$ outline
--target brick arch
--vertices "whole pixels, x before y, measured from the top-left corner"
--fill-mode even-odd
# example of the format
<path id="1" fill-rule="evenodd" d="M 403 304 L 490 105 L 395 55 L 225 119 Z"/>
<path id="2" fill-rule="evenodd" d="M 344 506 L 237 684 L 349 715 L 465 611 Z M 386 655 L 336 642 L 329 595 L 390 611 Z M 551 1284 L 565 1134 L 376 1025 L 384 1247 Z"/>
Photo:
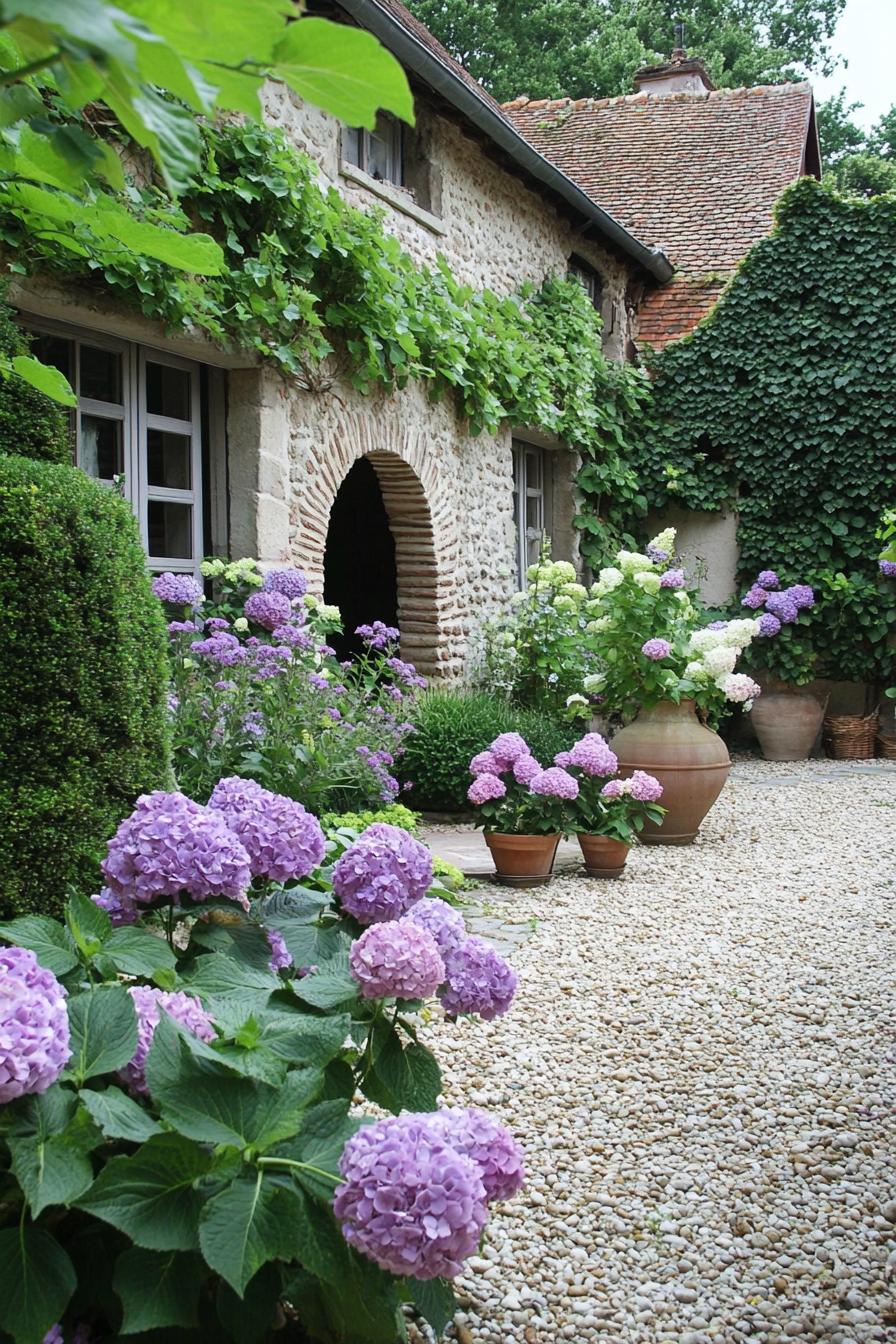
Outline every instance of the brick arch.
<path id="1" fill-rule="evenodd" d="M 342 481 L 356 461 L 366 456 L 376 472 L 395 545 L 398 608 L 402 655 L 430 678 L 456 677 L 463 668 L 462 633 L 457 600 L 457 526 L 448 491 L 440 487 L 439 473 L 432 454 L 425 453 L 425 433 L 400 424 L 394 412 L 387 422 L 375 424 L 370 417 L 347 412 L 340 417 L 339 432 L 311 454 L 293 502 L 295 533 L 292 545 L 294 561 L 307 572 L 311 592 L 323 593 L 325 548 L 331 508 Z"/>

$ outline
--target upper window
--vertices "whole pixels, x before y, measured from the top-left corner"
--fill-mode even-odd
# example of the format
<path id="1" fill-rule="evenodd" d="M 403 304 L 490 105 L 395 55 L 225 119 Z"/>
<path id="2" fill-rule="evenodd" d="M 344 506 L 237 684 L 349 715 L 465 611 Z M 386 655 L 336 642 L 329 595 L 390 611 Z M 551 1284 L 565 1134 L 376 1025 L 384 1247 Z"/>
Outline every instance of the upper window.
<path id="1" fill-rule="evenodd" d="M 402 123 L 389 114 L 380 112 L 377 117 L 375 129 L 371 131 L 359 128 L 344 128 L 342 134 L 342 156 L 344 160 L 365 172 L 372 178 L 399 186 L 404 186 L 404 148 Z"/>
<path id="2" fill-rule="evenodd" d="M 34 331 L 32 350 L 37 358 L 62 370 L 75 391 L 79 402 L 71 414 L 74 462 L 86 473 L 120 489 L 131 502 L 138 517 L 150 569 L 197 573 L 202 555 L 201 514 L 201 443 L 199 365 L 189 361 L 93 333 L 71 333 L 61 329 Z"/>
<path id="3" fill-rule="evenodd" d="M 593 306 L 600 312 L 603 301 L 603 281 L 599 272 L 587 262 L 574 254 L 570 259 L 568 270 L 569 278 L 573 278 L 579 281 L 585 290 Z"/>
<path id="4" fill-rule="evenodd" d="M 514 441 L 513 448 L 514 510 L 517 550 L 517 579 L 520 590 L 526 587 L 526 568 L 538 561 L 545 531 L 546 509 L 545 503 L 546 455 L 544 450 L 528 444 Z"/>

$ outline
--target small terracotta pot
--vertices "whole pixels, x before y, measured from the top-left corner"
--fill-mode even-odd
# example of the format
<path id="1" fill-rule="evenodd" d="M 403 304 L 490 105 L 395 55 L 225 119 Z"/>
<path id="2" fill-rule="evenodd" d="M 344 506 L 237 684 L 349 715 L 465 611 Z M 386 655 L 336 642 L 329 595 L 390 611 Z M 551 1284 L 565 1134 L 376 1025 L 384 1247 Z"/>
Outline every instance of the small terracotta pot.
<path id="1" fill-rule="evenodd" d="M 790 692 L 786 693 L 765 693 L 754 702 L 750 715 L 764 758 L 772 761 L 803 760 L 808 757 L 821 728 L 825 710 L 823 705 L 811 694 Z"/>
<path id="2" fill-rule="evenodd" d="M 560 838 L 559 834 L 538 835 L 526 834 L 508 834 L 485 831 L 484 837 L 492 855 L 498 880 L 503 884 L 520 888 L 527 888 L 547 884 L 551 879 L 553 864 Z"/>
<path id="3" fill-rule="evenodd" d="M 577 837 L 583 854 L 586 874 L 590 877 L 609 879 L 621 877 L 631 847 L 624 842 L 607 836 L 578 833 Z"/>

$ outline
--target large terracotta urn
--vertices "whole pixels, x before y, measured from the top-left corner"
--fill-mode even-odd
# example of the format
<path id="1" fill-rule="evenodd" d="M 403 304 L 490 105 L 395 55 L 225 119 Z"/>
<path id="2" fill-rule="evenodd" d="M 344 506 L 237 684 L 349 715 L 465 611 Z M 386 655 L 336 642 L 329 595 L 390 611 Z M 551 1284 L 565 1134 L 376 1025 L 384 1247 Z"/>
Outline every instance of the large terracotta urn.
<path id="1" fill-rule="evenodd" d="M 640 837 L 643 844 L 692 844 L 702 822 L 721 792 L 731 768 L 729 753 L 721 737 L 698 721 L 693 701 L 684 700 L 677 704 L 665 701 L 650 709 L 642 709 L 633 723 L 620 730 L 613 739 L 612 746 L 619 760 L 620 774 L 630 776 L 636 768 L 655 776 L 663 786 L 662 806 L 667 809 L 662 824 L 646 822 Z"/>
<path id="2" fill-rule="evenodd" d="M 825 708 L 812 694 L 793 692 L 765 692 L 753 704 L 750 715 L 764 758 L 773 761 L 803 760 L 807 758 L 821 729 Z"/>

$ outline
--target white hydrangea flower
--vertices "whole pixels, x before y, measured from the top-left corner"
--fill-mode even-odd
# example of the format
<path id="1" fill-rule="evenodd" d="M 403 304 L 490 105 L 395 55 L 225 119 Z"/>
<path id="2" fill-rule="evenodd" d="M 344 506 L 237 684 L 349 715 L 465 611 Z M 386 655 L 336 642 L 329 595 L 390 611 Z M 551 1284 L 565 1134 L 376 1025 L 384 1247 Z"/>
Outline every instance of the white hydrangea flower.
<path id="1" fill-rule="evenodd" d="M 515 608 L 524 604 L 527 599 L 527 593 L 523 591 L 518 591 L 513 594 L 510 600 L 511 606 Z"/>
<path id="2" fill-rule="evenodd" d="M 246 617 L 239 617 L 234 620 L 233 625 L 234 630 L 243 633 L 249 629 L 249 623 Z"/>
<path id="3" fill-rule="evenodd" d="M 684 607 L 690 608 L 692 604 L 689 594 L 684 590 L 676 590 L 673 594 L 674 598 Z"/>
<path id="4" fill-rule="evenodd" d="M 659 592 L 661 587 L 660 576 L 654 572 L 641 571 L 633 574 L 633 581 L 645 591 L 651 594 L 655 594 Z"/>
<path id="5" fill-rule="evenodd" d="M 560 593 L 554 599 L 553 606 L 556 611 L 565 614 L 572 614 L 578 612 L 578 603 L 571 597 Z"/>
<path id="6" fill-rule="evenodd" d="M 601 597 L 612 591 L 624 581 L 625 576 L 620 569 L 613 567 L 606 567 L 599 570 L 598 581 L 592 588 L 592 596 Z"/>
<path id="7" fill-rule="evenodd" d="M 715 679 L 733 671 L 737 660 L 737 649 L 723 645 L 706 651 L 703 658 L 703 662 L 710 676 Z"/>
<path id="8" fill-rule="evenodd" d="M 213 578 L 222 575 L 225 571 L 226 566 L 224 560 L 220 558 L 214 558 L 202 562 L 200 566 L 200 570 L 203 576 L 209 578 Z"/>
<path id="9" fill-rule="evenodd" d="M 725 631 L 715 631 L 707 629 L 699 629 L 692 633 L 688 642 L 687 651 L 702 653 L 710 649 L 716 648 L 722 644 Z"/>
<path id="10" fill-rule="evenodd" d="M 649 546 L 654 549 L 665 552 L 667 555 L 671 555 L 675 550 L 676 529 L 672 527 L 668 527 L 650 541 Z"/>
<path id="11" fill-rule="evenodd" d="M 567 582 L 562 585 L 560 591 L 562 595 L 572 598 L 578 603 L 584 602 L 588 596 L 587 589 L 582 585 L 576 582 Z"/>
<path id="12" fill-rule="evenodd" d="M 339 607 L 334 605 L 320 604 L 317 609 L 318 616 L 325 621 L 341 621 L 341 612 Z"/>
<path id="13" fill-rule="evenodd" d="M 755 681 L 745 674 L 731 673 L 717 679 L 716 684 L 723 692 L 727 700 L 736 703 L 750 703 L 761 693 L 761 689 Z"/>
<path id="14" fill-rule="evenodd" d="M 575 705 L 588 706 L 589 702 L 585 696 L 577 693 L 573 693 L 566 700 L 566 707 L 569 708 Z"/>
<path id="15" fill-rule="evenodd" d="M 739 651 L 743 650 L 759 633 L 759 619 L 748 618 L 750 619 L 739 619 L 728 622 L 726 629 L 722 632 L 725 644 Z"/>
<path id="16" fill-rule="evenodd" d="M 586 630 L 591 633 L 598 633 L 608 628 L 611 624 L 611 619 L 609 615 L 605 615 L 596 619 L 589 621 L 586 626 Z"/>
<path id="17" fill-rule="evenodd" d="M 559 586 L 576 582 L 577 576 L 575 568 L 572 563 L 564 561 L 555 561 L 549 567 L 550 573 L 550 577 L 549 581 L 554 585 Z"/>
<path id="18" fill-rule="evenodd" d="M 703 681 L 708 680 L 709 675 L 705 664 L 700 661 L 692 661 L 687 664 L 684 670 L 684 677 L 693 681 Z"/>
<path id="19" fill-rule="evenodd" d="M 654 565 L 647 555 L 640 553 L 621 550 L 616 555 L 617 563 L 624 575 L 633 575 L 640 572 L 653 570 Z"/>

